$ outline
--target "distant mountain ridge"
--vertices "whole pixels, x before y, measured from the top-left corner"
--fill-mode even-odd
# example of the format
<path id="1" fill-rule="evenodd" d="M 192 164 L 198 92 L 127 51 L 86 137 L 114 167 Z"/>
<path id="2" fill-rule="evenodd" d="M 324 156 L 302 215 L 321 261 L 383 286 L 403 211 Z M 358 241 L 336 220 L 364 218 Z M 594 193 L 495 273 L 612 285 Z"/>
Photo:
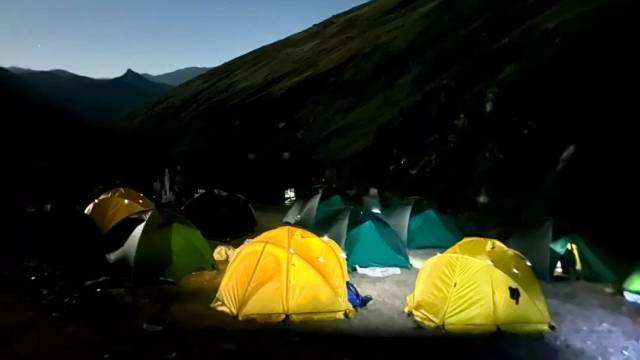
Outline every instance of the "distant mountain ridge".
<path id="1" fill-rule="evenodd" d="M 50 101 L 80 118 L 92 124 L 115 125 L 130 113 L 142 110 L 145 106 L 149 106 L 152 102 L 169 91 L 173 86 L 152 81 L 129 69 L 121 76 L 111 79 L 96 79 L 79 75 L 63 70 L 40 71 L 13 67 L 8 69 L 29 84 L 32 88 L 45 95 Z"/>
<path id="2" fill-rule="evenodd" d="M 207 67 L 189 67 L 180 69 L 167 73 L 157 75 L 153 75 L 146 73 L 142 73 L 141 75 L 149 80 L 154 81 L 159 83 L 168 84 L 173 86 L 177 86 L 182 84 L 198 76 L 199 76 L 212 69 L 213 68 Z"/>

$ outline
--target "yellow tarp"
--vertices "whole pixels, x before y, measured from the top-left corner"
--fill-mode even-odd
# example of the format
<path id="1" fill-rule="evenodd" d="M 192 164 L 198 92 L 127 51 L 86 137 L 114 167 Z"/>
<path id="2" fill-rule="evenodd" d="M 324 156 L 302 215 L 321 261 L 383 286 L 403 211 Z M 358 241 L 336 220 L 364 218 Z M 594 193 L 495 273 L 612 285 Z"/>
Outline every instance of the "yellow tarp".
<path id="1" fill-rule="evenodd" d="M 215 248 L 212 256 L 216 264 L 216 269 L 226 269 L 228 265 L 232 259 L 235 253 L 236 249 L 229 245 L 220 245 Z"/>
<path id="2" fill-rule="evenodd" d="M 242 320 L 252 319 L 268 322 L 277 322 L 288 318 L 294 321 L 308 320 L 339 319 L 352 316 L 355 312 L 348 300 L 346 285 L 348 278 L 346 263 L 340 247 L 332 240 L 318 237 L 304 230 L 285 226 L 266 232 L 237 249 L 227 269 L 212 307 L 235 316 Z"/>
<path id="3" fill-rule="evenodd" d="M 85 214 L 89 215 L 94 221 L 100 230 L 104 233 L 108 232 L 112 227 L 122 220 L 134 214 L 142 211 L 151 209 L 153 205 L 147 198 L 131 189 L 121 188 L 108 191 L 104 193 L 85 208 Z"/>
<path id="4" fill-rule="evenodd" d="M 429 259 L 423 266 L 418 275 L 414 293 L 408 296 L 405 311 L 410 314 L 420 323 L 429 327 L 441 327 L 450 332 L 471 333 L 485 333 L 499 330 L 518 333 L 536 333 L 548 331 L 551 325 L 551 320 L 546 302 L 536 277 L 521 254 L 508 248 L 500 242 L 492 239 L 469 238 L 462 241 L 443 254 Z"/>

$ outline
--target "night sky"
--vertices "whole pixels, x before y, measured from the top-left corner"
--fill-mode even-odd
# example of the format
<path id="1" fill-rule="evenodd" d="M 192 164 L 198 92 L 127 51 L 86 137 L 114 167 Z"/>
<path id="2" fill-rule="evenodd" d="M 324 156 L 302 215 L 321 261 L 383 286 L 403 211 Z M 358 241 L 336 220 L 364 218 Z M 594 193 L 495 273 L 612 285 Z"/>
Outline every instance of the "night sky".
<path id="1" fill-rule="evenodd" d="M 162 73 L 189 66 L 215 66 L 254 49 L 302 30 L 333 15 L 365 2 L 361 0 L 234 0 L 171 1 L 159 0 L 111 0 L 107 1 L 85 0 L 0 0 L 0 66 L 16 66 L 42 70 L 58 68 L 93 77 L 113 77 L 122 74 L 127 68 L 154 74 Z"/>

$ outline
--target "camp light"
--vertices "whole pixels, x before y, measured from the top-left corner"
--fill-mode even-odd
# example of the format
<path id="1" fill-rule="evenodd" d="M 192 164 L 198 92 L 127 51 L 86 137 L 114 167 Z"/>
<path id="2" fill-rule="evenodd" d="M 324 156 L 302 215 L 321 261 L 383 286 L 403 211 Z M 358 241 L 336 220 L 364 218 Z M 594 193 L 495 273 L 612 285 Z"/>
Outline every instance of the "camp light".
<path id="1" fill-rule="evenodd" d="M 289 188 L 284 191 L 284 197 L 286 206 L 287 205 L 289 205 L 295 202 L 296 200 L 295 188 Z"/>

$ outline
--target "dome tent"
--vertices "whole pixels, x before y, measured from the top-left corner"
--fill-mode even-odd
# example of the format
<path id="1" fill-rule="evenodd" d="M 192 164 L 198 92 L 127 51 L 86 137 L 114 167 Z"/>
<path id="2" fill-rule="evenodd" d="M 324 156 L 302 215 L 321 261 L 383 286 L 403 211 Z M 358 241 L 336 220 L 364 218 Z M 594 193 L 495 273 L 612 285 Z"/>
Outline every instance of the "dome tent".
<path id="1" fill-rule="evenodd" d="M 340 213 L 349 208 L 349 206 L 342 196 L 338 195 L 334 195 L 322 201 L 318 204 L 316 212 L 316 217 L 315 221 L 318 222 L 328 217 L 335 216 L 335 214 Z"/>
<path id="2" fill-rule="evenodd" d="M 294 225 L 305 228 L 309 228 L 315 223 L 317 209 L 323 192 L 319 192 L 307 201 L 299 200 L 293 205 L 285 215 L 283 219 L 283 223 Z"/>
<path id="3" fill-rule="evenodd" d="M 87 206 L 84 212 L 93 219 L 102 233 L 106 233 L 120 221 L 134 214 L 153 208 L 153 204 L 145 197 L 141 194 L 133 190 L 126 188 L 117 188 L 105 192 Z"/>
<path id="4" fill-rule="evenodd" d="M 334 195 L 326 199 L 322 200 L 324 193 L 321 191 L 306 201 L 298 200 L 289 210 L 282 220 L 285 224 L 293 225 L 310 230 L 315 233 L 325 235 L 337 242 L 340 246 L 344 246 L 350 222 L 351 206 L 339 195 Z"/>
<path id="5" fill-rule="evenodd" d="M 553 242 L 553 220 L 548 219 L 543 222 L 533 226 L 523 232 L 516 234 L 509 239 L 508 243 L 511 248 L 520 252 L 529 259 L 537 276 L 543 280 L 552 280 L 559 260 L 563 267 L 569 265 L 573 267 L 570 271 L 578 274 L 582 278 L 589 281 L 617 284 L 621 283 L 630 270 L 628 264 L 623 261 L 615 261 L 596 245 L 579 235 L 575 234 L 568 234 Z M 572 255 L 573 261 L 567 262 L 562 259 Z"/>
<path id="6" fill-rule="evenodd" d="M 399 238 L 397 234 L 387 223 L 377 218 L 373 218 L 356 227 L 349 232 L 345 245 L 349 268 L 354 270 L 356 266 L 365 267 L 392 267 L 411 268 L 411 266 L 405 243 Z"/>
<path id="7" fill-rule="evenodd" d="M 497 240 L 477 238 L 467 238 L 443 254 L 433 257 L 426 262 L 418 274 L 414 292 L 408 296 L 405 311 L 421 324 L 430 327 L 442 327 L 447 331 L 461 333 L 486 333 L 500 330 L 517 333 L 534 333 L 545 332 L 553 327 L 545 299 L 535 276 L 522 255 L 508 248 Z"/>
<path id="8" fill-rule="evenodd" d="M 633 272 L 629 275 L 623 284 L 623 294 L 626 299 L 633 302 L 640 303 L 640 266 L 637 266 Z"/>
<path id="9" fill-rule="evenodd" d="M 228 193 L 221 190 L 211 190 L 196 195 L 183 206 L 182 210 L 186 217 L 202 231 L 204 236 L 216 238 L 232 238 L 242 236 L 253 232 L 257 224 L 254 212 L 248 201 L 243 197 L 237 194 Z"/>
<path id="10" fill-rule="evenodd" d="M 553 239 L 553 220 L 549 219 L 545 219 L 544 221 L 531 227 L 525 231 L 516 234 L 510 238 L 507 242 L 509 246 L 525 255 L 533 265 L 533 269 L 538 277 L 543 280 L 550 280 L 553 274 L 553 270 L 549 271 L 551 266 L 555 266 L 555 262 L 551 265 L 550 250 L 550 246 Z"/>
<path id="11" fill-rule="evenodd" d="M 582 278 L 588 281 L 616 284 L 620 284 L 628 273 L 632 270 L 632 265 L 627 262 L 613 259 L 599 247 L 581 236 L 574 234 L 569 234 L 553 242 L 550 247 L 551 255 L 550 271 L 553 271 L 557 262 L 561 255 L 568 251 L 572 251 L 577 260 L 575 264 L 581 266 L 577 270 Z"/>
<path id="12" fill-rule="evenodd" d="M 315 225 L 312 230 L 317 233 L 328 237 L 336 242 L 339 246 L 344 247 L 349 229 L 350 209 L 344 209 L 332 215 L 328 216 L 320 222 Z"/>
<path id="13" fill-rule="evenodd" d="M 139 204 L 143 207 L 148 208 L 153 207 L 153 203 L 146 197 L 142 194 L 133 189 L 120 187 L 119 188 L 115 188 L 102 193 L 98 198 L 99 199 L 111 197 L 116 197 L 129 200 Z"/>
<path id="14" fill-rule="evenodd" d="M 431 209 L 414 216 L 409 219 L 407 244 L 410 249 L 433 248 L 447 248 L 453 245 L 462 239 L 462 235 L 460 231 L 457 227 L 453 218 L 433 209 Z"/>
<path id="15" fill-rule="evenodd" d="M 153 210 L 148 213 L 145 221 L 136 227 L 122 247 L 114 252 L 107 255 L 107 259 L 112 263 L 124 260 L 131 266 L 134 280 L 142 281 L 152 281 L 162 277 L 179 281 L 186 275 L 194 271 L 209 270 L 213 268 L 212 250 L 200 233 L 188 220 L 172 212 L 166 211 Z"/>
<path id="16" fill-rule="evenodd" d="M 304 230 L 287 226 L 265 232 L 237 249 L 228 267 L 212 306 L 219 310 L 244 320 L 253 319 L 265 322 L 278 322 L 287 318 L 296 321 L 307 320 L 340 319 L 352 316 L 354 311 L 348 300 L 346 284 L 348 280 L 346 265 L 339 246 L 329 239 L 321 238 Z"/>
<path id="17" fill-rule="evenodd" d="M 388 208 L 381 209 L 378 217 L 382 219 L 386 222 L 396 231 L 398 235 L 407 245 L 409 249 L 438 248 L 448 248 L 463 238 L 453 218 L 434 209 L 432 205 L 424 199 L 416 197 L 410 197 L 401 201 L 396 200 L 394 205 Z"/>

